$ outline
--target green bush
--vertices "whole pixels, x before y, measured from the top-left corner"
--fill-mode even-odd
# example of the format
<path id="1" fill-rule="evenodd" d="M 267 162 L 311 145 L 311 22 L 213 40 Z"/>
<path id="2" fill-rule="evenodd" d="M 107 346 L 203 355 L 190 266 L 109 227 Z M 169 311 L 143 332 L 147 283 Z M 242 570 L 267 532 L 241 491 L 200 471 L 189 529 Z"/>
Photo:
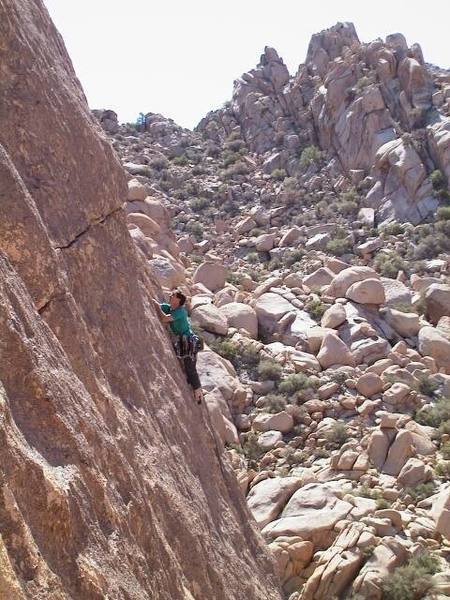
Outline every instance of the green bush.
<path id="1" fill-rule="evenodd" d="M 311 145 L 304 148 L 301 154 L 300 159 L 300 166 L 305 168 L 310 166 L 312 163 L 316 163 L 320 161 L 322 157 L 322 153 L 319 148 L 313 145 Z"/>
<path id="2" fill-rule="evenodd" d="M 374 266 L 375 270 L 385 277 L 393 278 L 397 277 L 399 271 L 405 270 L 407 266 L 404 260 L 396 253 L 391 253 L 379 252 L 375 257 L 374 262 Z"/>
<path id="3" fill-rule="evenodd" d="M 450 460 L 450 442 L 443 442 L 445 443 L 441 444 L 440 451 L 444 460 Z"/>
<path id="4" fill-rule="evenodd" d="M 430 481 L 431 482 L 422 483 L 413 488 L 409 487 L 405 488 L 404 494 L 412 497 L 414 503 L 420 502 L 422 500 L 434 494 L 436 490 L 436 486 L 434 482 Z"/>
<path id="5" fill-rule="evenodd" d="M 271 413 L 275 414 L 283 411 L 286 407 L 287 402 L 285 397 L 281 395 L 277 394 L 268 394 L 264 400 L 264 406 L 265 410 Z"/>
<path id="6" fill-rule="evenodd" d="M 238 286 L 242 283 L 243 276 L 239 273 L 229 273 L 226 279 L 227 282 L 233 285 Z"/>
<path id="7" fill-rule="evenodd" d="M 430 175 L 430 180 L 432 184 L 433 189 L 437 191 L 442 189 L 446 187 L 447 183 L 447 181 L 445 175 L 439 170 L 434 170 Z"/>
<path id="8" fill-rule="evenodd" d="M 415 420 L 420 424 L 436 428 L 441 427 L 445 422 L 450 421 L 450 399 L 442 397 L 441 396 L 434 405 L 420 409 L 416 414 Z"/>
<path id="9" fill-rule="evenodd" d="M 443 220 L 447 221 L 450 220 L 450 206 L 443 206 L 438 208 L 437 213 L 437 217 L 439 220 Z"/>
<path id="10" fill-rule="evenodd" d="M 344 423 L 340 422 L 336 422 L 325 434 L 325 438 L 328 445 L 334 448 L 340 448 L 348 439 L 348 432 L 347 427 Z"/>
<path id="11" fill-rule="evenodd" d="M 240 160 L 241 156 L 238 152 L 235 152 L 227 150 L 225 151 L 224 151 L 222 156 L 223 164 L 225 168 L 230 166 L 234 164 Z"/>
<path id="12" fill-rule="evenodd" d="M 420 375 L 419 378 L 418 391 L 423 394 L 427 396 L 431 396 L 439 389 L 439 384 L 433 379 L 427 375 Z"/>
<path id="13" fill-rule="evenodd" d="M 157 156 L 150 159 L 149 164 L 150 167 L 158 171 L 160 171 L 167 168 L 169 164 L 168 159 L 164 156 Z"/>
<path id="14" fill-rule="evenodd" d="M 313 318 L 317 320 L 320 320 L 325 312 L 327 307 L 323 303 L 320 299 L 314 299 L 310 301 L 305 305 L 305 310 L 310 313 Z"/>
<path id="15" fill-rule="evenodd" d="M 290 397 L 298 392 L 315 386 L 312 382 L 309 377 L 302 373 L 297 373 L 288 376 L 282 380 L 278 387 L 279 392 Z"/>
<path id="16" fill-rule="evenodd" d="M 282 367 L 279 363 L 272 359 L 265 359 L 259 363 L 257 371 L 260 380 L 264 381 L 266 380 L 279 381 L 281 377 L 282 373 Z"/>
<path id="17" fill-rule="evenodd" d="M 290 267 L 301 260 L 305 255 L 305 251 L 301 249 L 295 249 L 297 250 L 292 250 L 285 253 L 283 257 L 283 261 L 286 266 Z"/>
<path id="18" fill-rule="evenodd" d="M 199 198 L 195 198 L 191 200 L 190 199 L 189 205 L 190 203 L 190 208 L 195 212 L 200 212 L 210 206 L 210 202 L 207 198 L 201 197 Z"/>
<path id="19" fill-rule="evenodd" d="M 200 223 L 196 222 L 191 222 L 186 225 L 186 230 L 190 233 L 195 237 L 197 241 L 201 241 L 203 238 L 203 229 Z"/>
<path id="20" fill-rule="evenodd" d="M 285 169 L 274 169 L 270 175 L 272 179 L 279 181 L 283 181 L 287 176 Z"/>
<path id="21" fill-rule="evenodd" d="M 337 209 L 340 214 L 345 215 L 347 216 L 355 213 L 358 209 L 358 205 L 356 202 L 348 201 L 344 201 L 346 202 L 342 202 L 337 205 Z"/>
<path id="22" fill-rule="evenodd" d="M 210 343 L 211 349 L 224 358 L 228 360 L 234 364 L 237 360 L 240 353 L 240 347 L 237 343 L 232 341 L 228 339 L 221 339 Z"/>
<path id="23" fill-rule="evenodd" d="M 435 467 L 435 472 L 437 476 L 443 478 L 447 481 L 450 479 L 450 460 L 445 460 L 443 461 L 438 461 Z"/>
<path id="24" fill-rule="evenodd" d="M 341 256 L 347 253 L 351 252 L 352 246 L 349 240 L 341 238 L 329 240 L 326 246 L 326 250 L 332 254 L 336 256 Z"/>
<path id="25" fill-rule="evenodd" d="M 250 170 L 247 164 L 242 161 L 238 161 L 228 167 L 223 173 L 223 177 L 226 179 L 232 179 L 237 176 L 249 175 Z"/>
<path id="26" fill-rule="evenodd" d="M 437 558 L 426 552 L 420 556 L 410 559 L 407 564 L 396 569 L 383 583 L 384 600 L 421 600 L 428 594 L 433 591 L 433 584 L 431 576 L 439 571 L 439 562 Z"/>
<path id="27" fill-rule="evenodd" d="M 259 460 L 264 453 L 264 450 L 259 446 L 258 441 L 258 435 L 253 432 L 248 432 L 245 436 L 242 445 L 243 451 L 245 456 L 248 461 L 248 468 L 257 470 L 259 469 L 257 461 Z"/>
<path id="28" fill-rule="evenodd" d="M 255 252 L 249 252 L 251 253 L 247 254 L 246 259 L 250 264 L 255 264 L 258 262 L 259 262 L 258 254 Z"/>
<path id="29" fill-rule="evenodd" d="M 392 235 L 395 236 L 403 234 L 405 231 L 403 225 L 402 225 L 397 222 L 392 222 L 381 226 L 380 229 L 380 233 L 384 236 Z"/>
<path id="30" fill-rule="evenodd" d="M 172 161 L 173 164 L 179 166 L 187 166 L 189 163 L 189 161 L 186 155 L 184 154 L 182 154 L 182 155 L 174 157 Z"/>

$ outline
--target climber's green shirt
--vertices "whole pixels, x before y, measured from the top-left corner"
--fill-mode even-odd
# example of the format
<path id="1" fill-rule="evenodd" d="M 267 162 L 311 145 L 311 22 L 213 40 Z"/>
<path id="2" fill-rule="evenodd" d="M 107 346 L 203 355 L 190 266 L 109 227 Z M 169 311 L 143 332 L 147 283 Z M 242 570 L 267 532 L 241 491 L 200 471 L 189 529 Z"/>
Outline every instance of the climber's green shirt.
<path id="1" fill-rule="evenodd" d="M 169 323 L 171 331 L 176 335 L 190 335 L 192 332 L 187 313 L 186 308 L 182 306 L 172 311 L 169 303 L 161 303 L 160 306 L 163 312 L 168 315 L 171 315 L 173 321 Z"/>

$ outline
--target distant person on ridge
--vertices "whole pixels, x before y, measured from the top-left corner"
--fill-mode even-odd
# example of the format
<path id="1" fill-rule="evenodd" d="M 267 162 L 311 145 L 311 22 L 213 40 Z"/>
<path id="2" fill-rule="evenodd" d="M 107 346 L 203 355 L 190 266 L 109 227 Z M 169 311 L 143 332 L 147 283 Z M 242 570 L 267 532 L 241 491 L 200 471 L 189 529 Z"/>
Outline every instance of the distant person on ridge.
<path id="1" fill-rule="evenodd" d="M 201 340 L 192 330 L 185 305 L 186 301 L 186 297 L 180 290 L 175 290 L 171 292 L 168 303 L 165 302 L 161 303 L 156 300 L 153 300 L 158 309 L 158 316 L 163 323 L 168 323 L 171 331 L 175 353 L 183 363 L 188 383 L 192 386 L 194 393 L 194 397 L 199 405 L 202 401 L 203 395 L 199 378 L 196 367 L 197 354 L 201 346 Z"/>

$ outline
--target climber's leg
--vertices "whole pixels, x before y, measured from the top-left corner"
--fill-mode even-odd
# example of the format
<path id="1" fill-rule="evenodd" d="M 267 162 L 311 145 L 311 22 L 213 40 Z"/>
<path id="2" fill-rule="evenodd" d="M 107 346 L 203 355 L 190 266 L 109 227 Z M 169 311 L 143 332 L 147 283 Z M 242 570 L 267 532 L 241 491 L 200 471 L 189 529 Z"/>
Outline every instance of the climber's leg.
<path id="1" fill-rule="evenodd" d="M 196 365 L 196 357 L 188 357 L 183 357 L 183 362 L 186 375 L 188 383 L 191 385 L 194 391 L 194 396 L 198 403 L 200 403 L 202 399 L 203 395 L 200 380 L 197 372 Z"/>

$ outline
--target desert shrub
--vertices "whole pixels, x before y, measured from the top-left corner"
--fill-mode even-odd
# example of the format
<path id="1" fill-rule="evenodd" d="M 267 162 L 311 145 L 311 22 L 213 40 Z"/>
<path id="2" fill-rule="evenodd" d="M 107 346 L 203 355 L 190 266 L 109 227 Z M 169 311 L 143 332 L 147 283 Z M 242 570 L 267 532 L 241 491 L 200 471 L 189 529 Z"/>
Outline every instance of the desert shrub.
<path id="1" fill-rule="evenodd" d="M 264 400 L 264 409 L 269 412 L 275 414 L 284 410 L 286 407 L 287 402 L 285 397 L 279 394 L 268 394 Z"/>
<path id="2" fill-rule="evenodd" d="M 207 198 L 201 197 L 199 198 L 195 198 L 191 200 L 190 199 L 189 205 L 190 203 L 190 208 L 195 212 L 200 212 L 210 206 L 210 202 Z"/>
<path id="3" fill-rule="evenodd" d="M 182 155 L 174 157 L 172 161 L 173 164 L 177 166 L 185 166 L 189 164 L 189 161 L 186 155 L 184 154 L 182 154 Z"/>
<path id="4" fill-rule="evenodd" d="M 418 391 L 423 394 L 427 396 L 431 396 L 439 389 L 439 384 L 431 377 L 427 375 L 420 375 L 419 378 Z"/>
<path id="5" fill-rule="evenodd" d="M 322 157 L 322 153 L 319 148 L 313 145 L 308 145 L 310 146 L 305 147 L 302 152 L 300 158 L 300 167 L 309 167 L 313 163 L 319 162 Z"/>
<path id="6" fill-rule="evenodd" d="M 245 437 L 242 443 L 243 452 L 245 456 L 248 461 L 248 468 L 258 470 L 258 461 L 264 453 L 264 450 L 259 446 L 258 441 L 258 437 L 256 433 L 252 432 L 248 432 Z"/>
<path id="7" fill-rule="evenodd" d="M 375 270 L 385 277 L 393 278 L 397 277 L 399 271 L 406 269 L 406 264 L 399 254 L 395 253 L 391 253 L 379 252 L 375 257 L 374 262 L 374 266 Z"/>
<path id="8" fill-rule="evenodd" d="M 444 460 L 450 460 L 450 442 L 447 441 L 442 444 L 441 443 L 440 452 Z"/>
<path id="9" fill-rule="evenodd" d="M 246 259 L 250 264 L 255 264 L 258 262 L 259 262 L 258 254 L 255 252 L 249 252 L 251 253 L 247 254 Z"/>
<path id="10" fill-rule="evenodd" d="M 285 253 L 283 257 L 283 261 L 286 266 L 289 267 L 298 262 L 305 256 L 305 252 L 301 249 L 295 249 L 297 250 L 292 250 Z"/>
<path id="11" fill-rule="evenodd" d="M 286 191 L 293 191 L 297 189 L 298 183 L 297 179 L 294 177 L 286 177 L 283 182 L 283 190 Z"/>
<path id="12" fill-rule="evenodd" d="M 439 220 L 435 225 L 435 231 L 437 231 L 440 236 L 444 236 L 444 238 L 441 238 L 441 247 L 445 250 L 449 250 L 450 244 L 450 220 Z"/>
<path id="13" fill-rule="evenodd" d="M 434 190 L 440 190 L 446 187 L 447 183 L 446 177 L 445 176 L 439 169 L 433 171 L 430 175 L 430 179 L 432 186 Z"/>
<path id="14" fill-rule="evenodd" d="M 352 248 L 350 241 L 344 238 L 336 238 L 327 242 L 326 249 L 327 251 L 336 256 L 341 256 L 345 254 L 350 252 Z"/>
<path id="15" fill-rule="evenodd" d="M 434 482 L 430 481 L 431 482 L 422 483 L 418 485 L 413 488 L 412 487 L 408 487 L 404 489 L 404 494 L 412 497 L 414 503 L 420 502 L 422 500 L 434 494 L 436 490 L 436 486 Z"/>
<path id="16" fill-rule="evenodd" d="M 229 150 L 225 150 L 223 153 L 222 157 L 223 165 L 225 168 L 230 166 L 234 164 L 240 160 L 241 156 L 238 152 L 234 152 Z"/>
<path id="17" fill-rule="evenodd" d="M 427 552 L 417 557 L 411 558 L 406 565 L 397 568 L 383 583 L 384 596 L 385 600 L 421 600 L 433 590 L 433 584 L 431 576 L 439 571 L 439 562 L 437 558 Z"/>
<path id="18" fill-rule="evenodd" d="M 276 381 L 280 380 L 282 373 L 282 367 L 279 363 L 272 359 L 265 359 L 260 362 L 258 366 L 258 375 L 260 380 L 269 380 Z"/>
<path id="19" fill-rule="evenodd" d="M 279 258 L 273 258 L 267 263 L 266 268 L 270 271 L 274 271 L 280 269 L 282 266 L 282 264 Z"/>
<path id="20" fill-rule="evenodd" d="M 403 226 L 399 223 L 394 221 L 395 222 L 388 223 L 380 227 L 380 232 L 383 236 L 394 235 L 394 236 L 403 234 L 405 231 Z"/>
<path id="21" fill-rule="evenodd" d="M 234 364 L 237 360 L 240 353 L 240 348 L 239 344 L 228 339 L 221 339 L 213 342 L 209 344 L 212 350 L 224 358 L 228 360 Z"/>
<path id="22" fill-rule="evenodd" d="M 331 427 L 325 434 L 325 438 L 328 446 L 335 448 L 339 448 L 347 441 L 348 437 L 348 432 L 347 427 L 344 423 L 340 422 L 335 422 Z"/>
<path id="23" fill-rule="evenodd" d="M 248 345 L 243 348 L 239 357 L 237 367 L 241 370 L 254 370 L 259 363 L 260 359 L 260 355 L 259 351 L 253 345 Z"/>
<path id="24" fill-rule="evenodd" d="M 285 170 L 286 169 L 274 169 L 271 173 L 270 175 L 272 179 L 279 181 L 283 181 L 286 178 L 287 174 Z"/>
<path id="25" fill-rule="evenodd" d="M 438 208 L 437 212 L 437 216 L 438 220 L 443 220 L 447 221 L 450 220 L 450 206 L 443 206 Z"/>
<path id="26" fill-rule="evenodd" d="M 248 174 L 250 170 L 247 164 L 242 161 L 238 161 L 228 167 L 223 173 L 224 178 L 231 179 L 236 176 L 244 175 Z"/>
<path id="27" fill-rule="evenodd" d="M 450 479 L 450 460 L 444 460 L 442 461 L 438 461 L 435 467 L 435 472 L 437 476 L 443 478 L 447 481 Z"/>
<path id="28" fill-rule="evenodd" d="M 229 273 L 226 279 L 228 283 L 230 283 L 233 285 L 238 286 L 241 284 L 243 276 L 239 273 Z"/>
<path id="29" fill-rule="evenodd" d="M 442 397 L 437 400 L 437 402 L 431 406 L 425 406 L 416 413 L 415 420 L 420 424 L 437 428 L 443 426 L 443 424 L 450 420 L 450 399 Z"/>
<path id="30" fill-rule="evenodd" d="M 300 391 L 313 387 L 315 387 L 309 377 L 302 373 L 297 373 L 288 376 L 282 380 L 278 387 L 279 392 L 287 396 L 291 396 L 295 394 Z"/>
<path id="31" fill-rule="evenodd" d="M 445 233 L 439 231 L 432 234 L 428 235 L 414 248 L 413 257 L 416 260 L 432 259 L 442 252 L 444 252 L 450 248 L 450 240 Z M 440 223 L 447 223 L 446 220 Z"/>
<path id="32" fill-rule="evenodd" d="M 310 314 L 315 320 L 320 320 L 327 308 L 320 299 L 314 299 L 310 301 L 305 305 L 305 310 L 310 313 Z"/>
<path id="33" fill-rule="evenodd" d="M 200 223 L 196 222 L 191 222 L 186 225 L 186 231 L 190 233 L 195 237 L 197 241 L 201 241 L 203 238 L 203 229 Z"/>
<path id="34" fill-rule="evenodd" d="M 150 167 L 158 171 L 160 171 L 167 168 L 169 164 L 169 163 L 168 159 L 164 156 L 155 156 L 154 158 L 150 159 L 149 164 Z"/>
<path id="35" fill-rule="evenodd" d="M 340 214 L 348 216 L 354 213 L 358 210 L 358 205 L 356 202 L 350 201 L 344 201 L 346 202 L 342 202 L 337 205 L 337 209 Z"/>

